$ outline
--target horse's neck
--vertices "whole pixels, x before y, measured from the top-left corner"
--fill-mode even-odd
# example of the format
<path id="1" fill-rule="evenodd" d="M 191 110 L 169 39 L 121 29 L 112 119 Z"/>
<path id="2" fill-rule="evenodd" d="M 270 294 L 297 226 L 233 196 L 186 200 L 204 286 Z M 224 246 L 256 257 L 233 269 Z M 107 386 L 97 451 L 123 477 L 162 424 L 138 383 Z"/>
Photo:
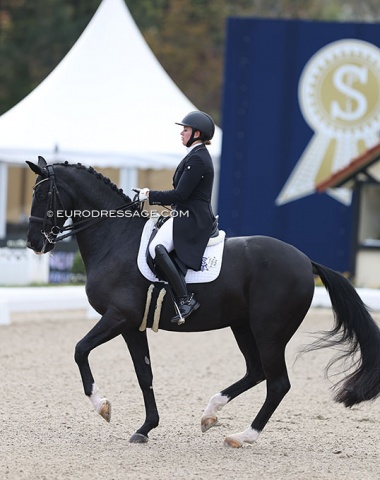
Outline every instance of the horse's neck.
<path id="1" fill-rule="evenodd" d="M 71 196 L 72 196 L 73 210 L 84 211 L 88 214 L 94 215 L 98 212 L 107 211 L 117 208 L 126 203 L 124 197 L 111 188 L 109 184 L 105 183 L 104 180 L 98 178 L 93 174 L 84 171 L 76 178 L 72 175 L 67 179 L 73 186 Z"/>
<path id="2" fill-rule="evenodd" d="M 103 264 L 112 264 L 123 265 L 125 269 L 130 269 L 136 262 L 143 226 L 141 219 L 125 218 L 121 219 L 109 218 L 101 221 L 93 226 L 83 230 L 77 234 L 77 243 L 87 271 L 93 266 L 99 267 Z"/>
<path id="3" fill-rule="evenodd" d="M 73 215 L 73 223 L 75 228 L 81 228 L 85 225 L 76 235 L 79 248 L 83 259 L 86 265 L 92 262 L 102 262 L 106 257 L 108 262 L 112 257 L 122 254 L 126 261 L 136 262 L 137 254 L 142 230 L 145 223 L 143 219 L 125 214 L 123 217 L 110 216 L 110 212 L 114 212 L 128 201 L 106 183 L 87 171 L 70 172 L 71 178 L 67 180 L 71 185 L 71 191 Z M 88 219 L 88 224 L 79 224 L 78 221 L 83 221 L 83 211 Z M 75 215 L 76 211 L 82 213 L 78 216 Z"/>

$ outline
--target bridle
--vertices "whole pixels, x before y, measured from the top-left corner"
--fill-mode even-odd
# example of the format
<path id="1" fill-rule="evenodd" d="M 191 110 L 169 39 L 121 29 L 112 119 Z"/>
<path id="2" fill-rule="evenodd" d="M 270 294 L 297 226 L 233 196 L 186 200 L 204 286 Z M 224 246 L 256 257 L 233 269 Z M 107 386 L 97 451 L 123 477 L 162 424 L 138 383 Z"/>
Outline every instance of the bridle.
<path id="1" fill-rule="evenodd" d="M 37 222 L 42 223 L 41 232 L 47 242 L 54 244 L 58 242 L 58 235 L 64 231 L 69 230 L 72 226 L 63 227 L 59 227 L 57 215 L 58 207 L 59 205 L 64 211 L 64 206 L 57 187 L 55 179 L 55 175 L 53 166 L 49 165 L 44 168 L 46 171 L 46 177 L 41 180 L 34 185 L 33 189 L 35 193 L 37 188 L 43 183 L 49 181 L 48 201 L 46 213 L 44 217 L 39 217 L 31 215 L 29 218 L 29 222 Z M 50 231 L 46 230 L 50 227 Z M 69 235 L 65 235 L 66 238 Z"/>
<path id="2" fill-rule="evenodd" d="M 45 250 L 47 243 L 55 244 L 101 221 L 108 217 L 87 218 L 77 221 L 74 224 L 60 227 L 58 224 L 58 209 L 65 210 L 56 182 L 56 179 L 53 165 L 47 165 L 44 169 L 46 172 L 46 177 L 41 180 L 34 185 L 33 190 L 36 191 L 37 187 L 46 181 L 49 181 L 48 202 L 47 209 L 44 217 L 30 216 L 28 221 L 33 222 L 42 223 L 41 233 L 45 238 L 45 242 L 43 247 L 43 251 Z M 133 201 L 116 208 L 113 210 L 115 211 L 128 209 L 135 205 L 140 204 L 141 209 L 141 202 L 137 199 L 138 194 Z"/>

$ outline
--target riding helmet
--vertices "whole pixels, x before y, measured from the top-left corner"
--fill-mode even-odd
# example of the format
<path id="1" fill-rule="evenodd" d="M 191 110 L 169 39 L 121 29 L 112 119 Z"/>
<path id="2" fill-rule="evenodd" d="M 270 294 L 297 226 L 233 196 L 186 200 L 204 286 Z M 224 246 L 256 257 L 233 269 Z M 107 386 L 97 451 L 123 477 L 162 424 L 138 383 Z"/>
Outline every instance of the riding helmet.
<path id="1" fill-rule="evenodd" d="M 183 118 L 182 122 L 174 122 L 178 125 L 187 126 L 199 131 L 203 134 L 203 140 L 212 140 L 215 130 L 215 125 L 213 120 L 211 116 L 204 112 L 198 111 L 194 111 L 189 113 Z"/>

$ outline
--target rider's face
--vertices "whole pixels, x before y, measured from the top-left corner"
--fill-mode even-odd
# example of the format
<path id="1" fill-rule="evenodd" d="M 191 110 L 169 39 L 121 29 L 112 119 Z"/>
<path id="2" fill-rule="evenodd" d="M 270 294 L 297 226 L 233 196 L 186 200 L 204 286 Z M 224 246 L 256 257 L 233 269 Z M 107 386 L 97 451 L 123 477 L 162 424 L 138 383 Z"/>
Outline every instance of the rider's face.
<path id="1" fill-rule="evenodd" d="M 192 133 L 192 129 L 193 128 L 184 126 L 184 127 L 181 133 L 182 141 L 183 145 L 185 145 L 185 147 L 187 143 L 191 137 Z M 198 138 L 200 136 L 200 132 L 199 131 L 195 131 L 194 138 Z"/>
<path id="2" fill-rule="evenodd" d="M 190 138 L 192 133 L 192 129 L 193 128 L 184 126 L 182 132 L 181 131 L 182 144 L 186 146 L 186 145 Z"/>

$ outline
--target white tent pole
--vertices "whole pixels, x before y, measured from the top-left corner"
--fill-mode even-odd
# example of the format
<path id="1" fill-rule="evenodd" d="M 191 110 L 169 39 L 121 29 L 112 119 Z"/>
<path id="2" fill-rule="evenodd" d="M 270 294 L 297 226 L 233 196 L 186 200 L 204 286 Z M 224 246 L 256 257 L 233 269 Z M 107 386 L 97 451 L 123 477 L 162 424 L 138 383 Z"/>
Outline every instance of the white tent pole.
<path id="1" fill-rule="evenodd" d="M 133 167 L 124 167 L 120 169 L 119 181 L 119 185 L 123 190 L 126 195 L 133 197 L 134 193 L 130 190 L 135 187 L 139 187 L 138 182 L 138 170 Z"/>
<path id="2" fill-rule="evenodd" d="M 0 162 L 0 238 L 2 239 L 6 237 L 6 231 L 7 209 L 7 197 L 8 175 L 8 167 L 6 163 Z"/>
<path id="3" fill-rule="evenodd" d="M 219 192 L 220 170 L 220 158 L 219 156 L 216 162 L 216 156 L 213 156 L 214 162 L 214 182 L 212 196 L 211 202 L 214 213 L 216 216 L 218 213 L 218 204 Z"/>

